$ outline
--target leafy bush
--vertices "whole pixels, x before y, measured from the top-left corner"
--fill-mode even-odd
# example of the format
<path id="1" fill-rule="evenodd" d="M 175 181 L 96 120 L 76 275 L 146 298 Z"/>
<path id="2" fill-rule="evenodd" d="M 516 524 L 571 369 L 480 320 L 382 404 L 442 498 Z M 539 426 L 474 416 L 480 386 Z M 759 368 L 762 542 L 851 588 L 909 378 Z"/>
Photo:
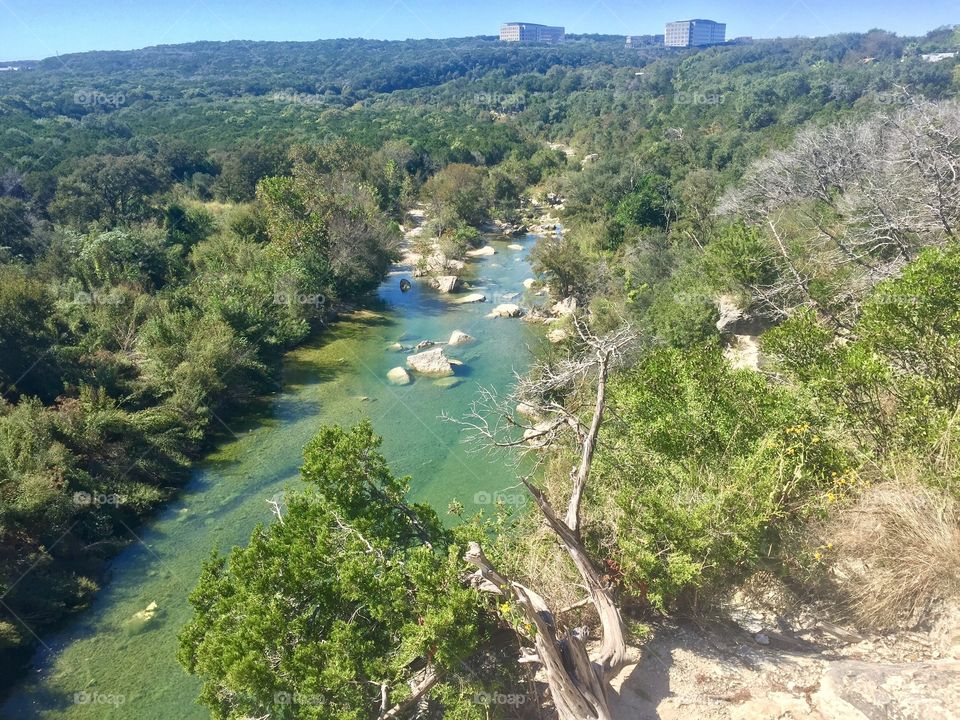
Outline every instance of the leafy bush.
<path id="1" fill-rule="evenodd" d="M 792 376 L 809 385 L 825 405 L 836 408 L 851 426 L 863 428 L 873 440 L 873 450 L 882 453 L 895 448 L 932 449 L 953 422 L 960 396 L 960 248 L 955 244 L 943 250 L 927 249 L 905 270 L 902 277 L 878 285 L 863 304 L 861 314 L 846 341 L 835 341 L 833 331 L 811 311 L 799 313 L 764 337 L 764 346 Z"/>
<path id="2" fill-rule="evenodd" d="M 850 459 L 832 438 L 829 422 L 818 414 L 803 394 L 771 386 L 755 372 L 731 370 L 718 348 L 709 346 L 685 351 L 657 349 L 611 383 L 611 401 L 617 421 L 608 425 L 601 442 L 598 493 L 609 493 L 614 507 L 611 531 L 615 549 L 610 555 L 622 572 L 626 589 L 664 610 L 690 590 L 712 588 L 749 570 L 764 558 L 776 556 L 783 529 L 838 500 L 852 479 Z"/>

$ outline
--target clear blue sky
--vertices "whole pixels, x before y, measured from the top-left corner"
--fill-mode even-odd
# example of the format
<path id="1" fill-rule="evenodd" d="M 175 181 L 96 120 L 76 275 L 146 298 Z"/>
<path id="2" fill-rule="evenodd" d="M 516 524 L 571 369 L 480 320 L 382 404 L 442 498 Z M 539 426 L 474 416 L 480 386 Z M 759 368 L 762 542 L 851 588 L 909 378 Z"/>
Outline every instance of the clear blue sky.
<path id="1" fill-rule="evenodd" d="M 395 39 L 496 34 L 501 21 L 516 20 L 564 25 L 570 33 L 661 34 L 665 21 L 698 16 L 728 22 L 728 36 L 751 35 L 758 37 L 820 35 L 880 27 L 902 34 L 919 34 L 944 24 L 960 24 L 960 4 L 955 0 L 715 0 L 711 2 L 667 0 L 425 0 L 0 0 L 0 60 L 36 59 L 64 53 L 98 49 L 126 49 L 199 40 L 257 39 L 262 40 L 306 40 L 341 37 Z"/>

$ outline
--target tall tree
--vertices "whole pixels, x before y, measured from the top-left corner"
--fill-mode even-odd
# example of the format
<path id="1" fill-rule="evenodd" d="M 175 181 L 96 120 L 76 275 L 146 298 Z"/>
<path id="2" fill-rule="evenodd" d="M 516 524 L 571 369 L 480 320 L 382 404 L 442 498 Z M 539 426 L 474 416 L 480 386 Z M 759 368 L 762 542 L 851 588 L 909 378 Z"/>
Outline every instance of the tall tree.
<path id="1" fill-rule="evenodd" d="M 206 566 L 197 589 L 190 595 L 195 617 L 180 635 L 179 659 L 187 669 L 204 680 L 201 700 L 218 719 L 249 717 L 374 720 L 406 716 L 431 693 L 455 717 L 478 717 L 479 707 L 472 705 L 468 660 L 477 650 L 486 629 L 478 596 L 460 581 L 466 567 L 459 558 L 464 548 L 429 507 L 407 502 L 408 479 L 392 476 L 368 421 L 351 429 L 323 428 L 307 447 L 301 475 L 308 489 L 271 501 L 278 518 L 268 527 L 257 527 L 248 547 L 235 549 L 228 558 L 214 557 Z M 461 704 L 467 715 L 455 711 Z"/>

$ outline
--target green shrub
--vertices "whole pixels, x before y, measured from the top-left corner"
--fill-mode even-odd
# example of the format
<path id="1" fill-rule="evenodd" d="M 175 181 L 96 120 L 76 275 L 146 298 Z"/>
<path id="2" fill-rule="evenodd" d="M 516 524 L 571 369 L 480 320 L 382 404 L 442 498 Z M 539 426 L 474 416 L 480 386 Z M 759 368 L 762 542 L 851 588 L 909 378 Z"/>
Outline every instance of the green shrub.
<path id="1" fill-rule="evenodd" d="M 659 349 L 611 383 L 611 401 L 617 421 L 608 425 L 601 442 L 597 492 L 610 493 L 616 508 L 614 559 L 622 570 L 627 591 L 643 597 L 663 611 L 688 590 L 712 588 L 741 574 L 778 551 L 782 529 L 837 501 L 853 480 L 849 458 L 831 438 L 828 422 L 817 414 L 805 395 L 772 385 L 756 372 L 731 370 L 715 346 L 682 351 Z"/>

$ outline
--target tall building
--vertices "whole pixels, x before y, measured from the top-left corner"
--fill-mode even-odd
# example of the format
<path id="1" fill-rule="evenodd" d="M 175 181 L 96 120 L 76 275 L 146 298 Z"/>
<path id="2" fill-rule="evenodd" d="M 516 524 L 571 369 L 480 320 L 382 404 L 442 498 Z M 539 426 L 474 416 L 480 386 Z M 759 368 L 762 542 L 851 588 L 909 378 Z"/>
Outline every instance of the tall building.
<path id="1" fill-rule="evenodd" d="M 685 47 L 704 46 L 725 43 L 726 24 L 700 18 L 689 20 L 672 22 L 667 24 L 665 34 L 665 45 L 669 47 Z"/>
<path id="2" fill-rule="evenodd" d="M 500 40 L 507 42 L 540 43 L 558 43 L 563 41 L 565 37 L 565 28 L 531 23 L 510 22 L 502 25 L 500 31 Z"/>

